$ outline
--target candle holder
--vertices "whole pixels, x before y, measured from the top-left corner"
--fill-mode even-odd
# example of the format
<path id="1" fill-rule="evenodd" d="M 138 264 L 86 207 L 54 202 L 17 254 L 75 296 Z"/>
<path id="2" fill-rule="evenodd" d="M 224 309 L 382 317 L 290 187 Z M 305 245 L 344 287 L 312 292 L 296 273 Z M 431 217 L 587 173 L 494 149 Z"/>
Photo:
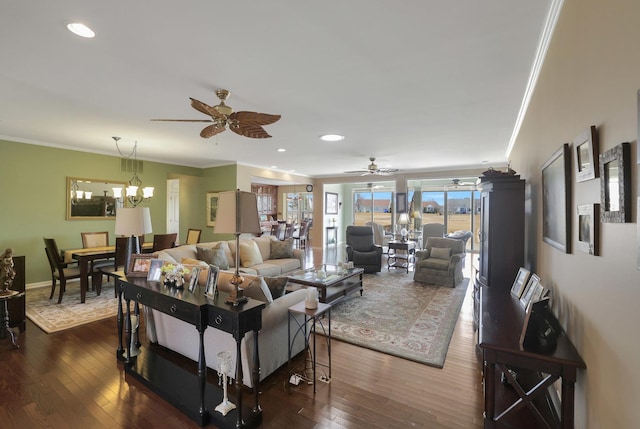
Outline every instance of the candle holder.
<path id="1" fill-rule="evenodd" d="M 226 351 L 222 351 L 217 354 L 218 364 L 219 384 L 223 384 L 223 400 L 220 404 L 216 406 L 215 410 L 225 416 L 226 416 L 228 412 L 236 408 L 236 405 L 232 403 L 228 400 L 227 378 L 232 369 L 232 356 L 230 352 Z"/>

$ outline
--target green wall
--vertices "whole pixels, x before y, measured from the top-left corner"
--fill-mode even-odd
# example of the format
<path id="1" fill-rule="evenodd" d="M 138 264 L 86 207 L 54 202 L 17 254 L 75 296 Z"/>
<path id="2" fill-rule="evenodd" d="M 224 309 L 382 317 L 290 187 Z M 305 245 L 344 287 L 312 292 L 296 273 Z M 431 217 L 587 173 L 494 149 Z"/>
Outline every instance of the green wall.
<path id="1" fill-rule="evenodd" d="M 114 220 L 66 220 L 66 177 L 75 177 L 128 181 L 132 173 L 120 172 L 120 157 L 110 156 L 0 140 L 0 178 L 4 185 L 0 194 L 2 198 L 2 208 L 0 212 L 0 248 L 13 248 L 16 255 L 26 255 L 26 283 L 46 282 L 51 278 L 48 263 L 45 255 L 43 237 L 55 238 L 60 249 L 81 247 L 81 231 L 109 231 L 111 243 L 115 243 Z M 235 189 L 236 181 L 236 165 L 204 169 L 144 161 L 144 172 L 140 176 L 145 186 L 155 186 L 153 199 L 141 205 L 150 207 L 154 233 L 166 233 L 167 211 L 167 179 L 180 179 L 180 236 L 185 237 L 188 227 L 203 229 L 202 241 L 211 241 L 213 237 L 212 228 L 206 226 L 206 192 Z M 150 234 L 145 240 L 153 239 Z"/>

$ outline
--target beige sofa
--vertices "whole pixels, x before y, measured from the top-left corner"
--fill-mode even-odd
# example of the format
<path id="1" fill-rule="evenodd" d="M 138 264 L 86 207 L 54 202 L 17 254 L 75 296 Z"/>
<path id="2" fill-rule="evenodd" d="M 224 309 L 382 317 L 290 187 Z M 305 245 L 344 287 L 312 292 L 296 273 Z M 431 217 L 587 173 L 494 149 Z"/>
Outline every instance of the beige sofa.
<path id="1" fill-rule="evenodd" d="M 240 267 L 239 272 L 268 276 L 276 276 L 294 271 L 304 267 L 305 253 L 304 249 L 293 249 L 293 244 L 280 241 L 271 236 L 249 238 L 241 238 Z M 236 245 L 235 240 L 201 243 L 194 245 L 185 245 L 159 251 L 153 253 L 160 259 L 175 263 L 181 263 L 183 258 L 192 259 L 198 259 L 198 247 L 205 249 L 222 248 L 221 252 L 225 253 L 226 264 L 216 264 L 223 270 L 235 271 L 235 259 Z M 249 248 L 245 253 L 241 250 L 246 249 L 252 241 L 259 250 L 260 257 L 251 253 Z M 291 249 L 290 256 L 288 251 L 281 250 L 290 245 Z M 279 255 L 274 254 L 276 249 L 281 251 Z M 278 257 L 283 254 L 289 257 Z"/>
<path id="2" fill-rule="evenodd" d="M 262 328 L 259 334 L 260 381 L 288 362 L 288 308 L 306 298 L 306 291 L 301 289 L 279 297 L 274 297 L 267 283 L 273 277 L 303 267 L 304 257 L 304 249 L 295 249 L 296 257 L 271 260 L 271 254 L 266 252 L 271 238 L 262 237 L 254 239 L 258 241 L 263 259 L 262 263 L 242 268 L 244 281 L 241 286 L 246 296 L 263 301 L 266 305 L 262 312 Z M 199 343 L 198 332 L 192 325 L 158 311 L 145 308 L 147 338 L 153 342 L 177 352 L 195 361 L 198 361 Z M 234 367 L 232 373 L 235 374 L 236 344 L 232 335 L 209 326 L 204 333 L 205 356 L 208 368 L 217 369 L 217 354 L 222 351 L 229 351 L 233 356 Z M 243 384 L 252 388 L 253 342 L 253 332 L 247 332 L 241 343 L 243 374 Z M 197 250 L 195 245 L 186 245 L 157 252 L 158 258 L 175 263 L 182 262 L 182 258 L 196 259 Z M 229 281 L 236 268 L 231 268 L 220 272 L 218 280 L 218 290 L 227 291 L 233 288 Z M 292 348 L 292 355 L 296 355 L 304 349 L 304 339 L 298 334 Z M 298 316 L 298 322 L 291 320 L 292 336 L 302 319 Z M 197 246 L 214 247 L 217 243 L 201 243 Z M 231 248 L 235 253 L 235 240 Z"/>

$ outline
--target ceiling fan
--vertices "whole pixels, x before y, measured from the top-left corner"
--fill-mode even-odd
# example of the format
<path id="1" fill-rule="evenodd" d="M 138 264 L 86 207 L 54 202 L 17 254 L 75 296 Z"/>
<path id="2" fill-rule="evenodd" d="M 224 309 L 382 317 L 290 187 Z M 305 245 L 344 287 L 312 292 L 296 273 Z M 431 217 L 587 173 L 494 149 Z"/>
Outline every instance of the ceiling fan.
<path id="1" fill-rule="evenodd" d="M 469 186 L 474 185 L 475 187 L 476 183 L 474 182 L 464 182 L 459 179 L 455 178 L 453 179 L 452 180 L 452 188 L 456 188 L 459 186 Z"/>
<path id="2" fill-rule="evenodd" d="M 225 101 L 230 95 L 229 90 L 217 89 L 216 94 L 220 100 L 219 104 L 214 106 L 210 106 L 194 98 L 190 98 L 192 107 L 202 113 L 211 117 L 211 119 L 190 120 L 184 119 L 150 119 L 154 121 L 197 122 L 207 122 L 212 124 L 207 126 L 200 132 L 200 136 L 204 138 L 209 138 L 222 132 L 228 126 L 230 130 L 240 135 L 251 138 L 270 138 L 271 136 L 266 132 L 262 126 L 271 124 L 277 122 L 282 116 L 278 115 L 246 111 L 234 112 L 232 108 L 226 105 Z"/>
<path id="3" fill-rule="evenodd" d="M 347 171 L 344 173 L 359 173 L 363 176 L 368 175 L 390 175 L 400 170 L 393 168 L 379 168 L 375 163 L 375 157 L 370 157 L 369 159 L 371 162 L 366 169 L 359 170 Z"/>

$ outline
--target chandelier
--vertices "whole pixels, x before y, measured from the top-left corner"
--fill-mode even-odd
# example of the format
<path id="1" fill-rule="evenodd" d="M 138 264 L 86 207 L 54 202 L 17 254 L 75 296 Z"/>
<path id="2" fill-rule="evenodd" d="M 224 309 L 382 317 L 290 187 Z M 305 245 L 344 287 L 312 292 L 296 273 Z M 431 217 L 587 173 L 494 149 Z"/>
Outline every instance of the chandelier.
<path id="1" fill-rule="evenodd" d="M 138 170 L 137 151 L 137 140 L 135 143 L 131 153 L 127 157 L 122 153 L 117 142 L 122 138 L 118 137 L 112 137 L 116 144 L 117 149 L 121 157 L 126 158 L 133 158 L 133 177 L 128 181 L 129 186 L 124 189 L 125 193 L 123 197 L 123 187 L 113 187 L 114 197 L 117 201 L 122 202 L 126 199 L 132 207 L 137 207 L 140 203 L 149 201 L 153 196 L 154 187 L 142 187 L 142 181 L 137 174 Z"/>

